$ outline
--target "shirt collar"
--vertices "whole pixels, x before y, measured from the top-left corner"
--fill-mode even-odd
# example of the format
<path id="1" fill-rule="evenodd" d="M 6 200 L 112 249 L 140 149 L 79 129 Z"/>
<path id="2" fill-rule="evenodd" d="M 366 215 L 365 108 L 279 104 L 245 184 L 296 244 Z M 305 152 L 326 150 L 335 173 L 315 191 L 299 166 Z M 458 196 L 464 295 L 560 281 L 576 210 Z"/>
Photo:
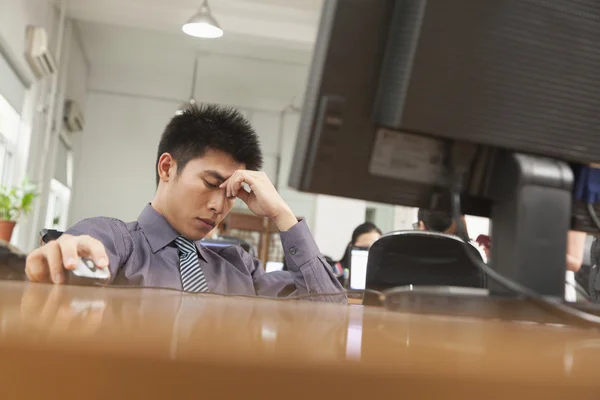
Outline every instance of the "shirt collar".
<path id="1" fill-rule="evenodd" d="M 142 230 L 150 245 L 152 252 L 155 253 L 173 242 L 180 235 L 170 224 L 165 217 L 158 213 L 149 203 L 143 210 L 138 218 L 138 223 Z M 199 254 L 205 261 L 206 259 L 203 253 L 203 247 L 200 241 L 196 241 L 195 244 Z"/>

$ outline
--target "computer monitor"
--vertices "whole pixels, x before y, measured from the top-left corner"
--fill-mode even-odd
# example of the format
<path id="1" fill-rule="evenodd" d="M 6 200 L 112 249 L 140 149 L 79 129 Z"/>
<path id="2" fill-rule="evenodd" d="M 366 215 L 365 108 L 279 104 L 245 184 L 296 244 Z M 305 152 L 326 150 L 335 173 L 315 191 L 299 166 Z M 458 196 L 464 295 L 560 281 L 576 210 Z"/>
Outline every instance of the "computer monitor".
<path id="1" fill-rule="evenodd" d="M 461 160 L 464 171 L 461 188 L 462 213 L 492 218 L 492 264 L 517 280 L 545 294 L 563 297 L 567 229 L 571 221 L 572 163 L 597 162 L 600 157 L 600 94 L 600 6 L 597 0 L 537 1 L 533 0 L 327 0 L 324 5 L 305 98 L 290 183 L 299 190 L 430 209 L 450 209 L 449 190 L 457 181 L 449 167 L 455 146 L 464 147 Z"/>

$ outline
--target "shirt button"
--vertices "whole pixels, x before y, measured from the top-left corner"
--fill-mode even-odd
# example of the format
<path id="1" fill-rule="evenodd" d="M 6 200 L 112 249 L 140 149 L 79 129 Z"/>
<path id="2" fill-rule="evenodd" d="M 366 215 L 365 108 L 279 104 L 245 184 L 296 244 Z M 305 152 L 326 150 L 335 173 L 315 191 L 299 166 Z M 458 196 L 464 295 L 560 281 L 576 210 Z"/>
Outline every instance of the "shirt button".
<path id="1" fill-rule="evenodd" d="M 293 247 L 289 249 L 289 254 L 292 255 L 292 256 L 296 254 L 297 250 L 297 248 L 295 247 Z"/>

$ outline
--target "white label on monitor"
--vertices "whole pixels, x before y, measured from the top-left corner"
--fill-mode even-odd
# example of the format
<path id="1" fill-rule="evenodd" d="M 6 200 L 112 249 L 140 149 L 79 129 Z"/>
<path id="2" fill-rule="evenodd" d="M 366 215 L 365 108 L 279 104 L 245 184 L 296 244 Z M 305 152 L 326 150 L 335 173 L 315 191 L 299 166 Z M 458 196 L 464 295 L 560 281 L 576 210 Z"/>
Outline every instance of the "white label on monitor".
<path id="1" fill-rule="evenodd" d="M 443 142 L 428 137 L 400 132 L 382 128 L 377 133 L 369 168 L 371 174 L 390 178 L 401 179 L 424 183 L 435 183 L 442 179 L 444 171 L 444 153 Z"/>
<path id="2" fill-rule="evenodd" d="M 356 249 L 351 251 L 350 278 L 350 289 L 364 290 L 366 287 L 366 275 L 367 271 L 368 251 L 366 250 L 360 250 Z"/>

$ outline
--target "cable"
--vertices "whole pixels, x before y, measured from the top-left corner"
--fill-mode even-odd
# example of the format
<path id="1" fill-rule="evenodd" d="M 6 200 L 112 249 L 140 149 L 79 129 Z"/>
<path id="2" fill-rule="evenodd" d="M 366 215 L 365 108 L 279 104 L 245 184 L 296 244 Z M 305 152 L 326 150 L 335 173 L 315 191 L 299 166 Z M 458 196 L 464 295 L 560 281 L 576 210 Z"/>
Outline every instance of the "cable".
<path id="1" fill-rule="evenodd" d="M 516 282 L 501 275 L 480 260 L 473 256 L 468 247 L 468 243 L 462 239 L 461 242 L 463 245 L 468 258 L 484 272 L 487 276 L 511 291 L 530 300 L 540 307 L 545 309 L 564 318 L 588 327 L 600 328 L 600 317 L 590 313 L 584 312 L 563 304 L 558 301 L 545 298 L 536 292 Z M 459 192 L 453 190 L 451 194 L 452 214 L 458 230 L 466 233 L 466 228 L 463 223 L 461 216 L 460 197 Z"/>
<path id="2" fill-rule="evenodd" d="M 600 219 L 597 215 L 593 205 L 591 202 L 587 202 L 586 204 L 588 212 L 597 229 L 600 231 Z"/>

